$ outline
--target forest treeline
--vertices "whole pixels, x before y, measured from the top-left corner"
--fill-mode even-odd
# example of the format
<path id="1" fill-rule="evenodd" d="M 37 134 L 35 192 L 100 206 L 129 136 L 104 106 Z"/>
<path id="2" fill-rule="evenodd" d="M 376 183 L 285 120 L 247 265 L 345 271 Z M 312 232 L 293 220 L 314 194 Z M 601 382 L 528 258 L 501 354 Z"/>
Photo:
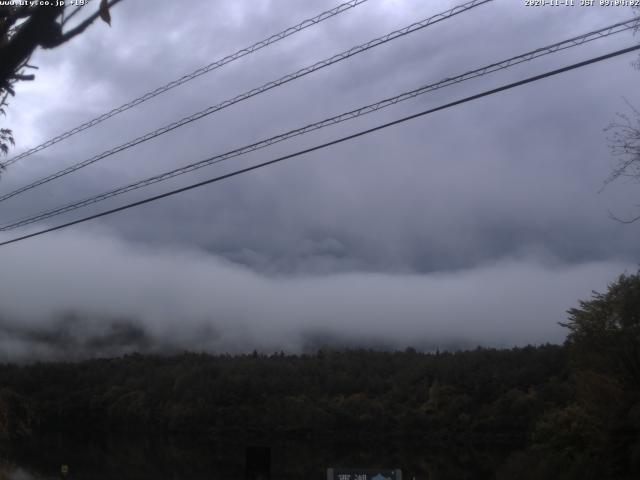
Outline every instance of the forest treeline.
<path id="1" fill-rule="evenodd" d="M 436 444 L 476 443 L 482 445 L 502 445 L 514 452 L 503 471 L 513 478 L 640 478 L 640 278 L 636 275 L 621 276 L 604 294 L 597 294 L 569 312 L 565 345 L 547 345 L 498 350 L 481 348 L 469 351 L 421 353 L 410 348 L 401 352 L 322 349 L 313 354 L 289 355 L 282 353 L 229 356 L 188 353 L 170 356 L 135 355 L 70 363 L 7 364 L 0 366 L 0 434 L 6 439 L 25 437 L 40 432 L 78 431 L 184 433 L 209 436 L 337 438 L 383 436 Z"/>

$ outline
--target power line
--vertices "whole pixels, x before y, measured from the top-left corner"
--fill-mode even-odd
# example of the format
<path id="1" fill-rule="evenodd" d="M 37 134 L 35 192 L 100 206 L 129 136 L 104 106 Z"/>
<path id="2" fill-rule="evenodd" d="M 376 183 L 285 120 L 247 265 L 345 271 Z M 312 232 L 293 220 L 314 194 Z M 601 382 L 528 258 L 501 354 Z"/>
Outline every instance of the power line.
<path id="1" fill-rule="evenodd" d="M 63 224 L 45 229 L 0 243 L 1 246 L 17 242 L 91 220 L 129 209 L 206 185 L 217 182 L 289 159 L 351 140 L 393 126 L 442 110 L 527 84 L 592 64 L 640 49 L 640 45 L 635 45 L 610 53 L 534 76 L 477 94 L 411 115 L 387 123 L 302 150 L 226 174 L 154 196 L 119 207 Z"/>
<path id="2" fill-rule="evenodd" d="M 151 91 L 147 92 L 141 96 L 88 121 L 40 144 L 2 163 L 7 166 L 55 144 L 80 132 L 97 125 L 108 119 L 143 103 L 172 89 L 223 66 L 286 38 L 307 28 L 315 25 L 368 1 L 369 0 L 350 0 L 293 26 L 238 51 L 213 62 Z"/>
<path id="3" fill-rule="evenodd" d="M 621 22 L 575 37 L 485 66 L 454 77 L 450 77 L 435 83 L 425 85 L 413 90 L 310 124 L 191 164 L 178 168 L 78 201 L 0 226 L 0 231 L 7 231 L 79 209 L 86 206 L 184 174 L 243 155 L 298 136 L 368 114 L 429 92 L 517 65 L 553 53 L 570 48 L 634 28 L 640 23 L 640 19 L 634 17 L 626 22 Z"/>
<path id="4" fill-rule="evenodd" d="M 326 59 L 241 94 L 155 130 L 147 133 L 135 139 L 103 152 L 81 162 L 75 164 L 1 196 L 0 202 L 32 189 L 78 170 L 105 158 L 152 139 L 238 103 L 331 65 L 396 39 L 413 33 L 426 27 L 447 19 L 494 0 L 472 0 L 464 4 L 456 6 L 444 12 L 425 19 L 357 46 Z"/>

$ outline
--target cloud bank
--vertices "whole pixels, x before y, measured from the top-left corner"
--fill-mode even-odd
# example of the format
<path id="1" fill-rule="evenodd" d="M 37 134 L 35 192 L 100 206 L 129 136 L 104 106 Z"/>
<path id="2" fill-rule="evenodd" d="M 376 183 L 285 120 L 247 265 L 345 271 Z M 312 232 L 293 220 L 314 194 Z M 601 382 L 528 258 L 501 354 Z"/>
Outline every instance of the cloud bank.
<path id="1" fill-rule="evenodd" d="M 567 309 L 633 266 L 614 262 L 594 262 L 561 266 L 530 257 L 513 258 L 464 270 L 425 274 L 347 273 L 321 275 L 267 276 L 197 249 L 157 248 L 133 244 L 102 230 L 65 231 L 51 236 L 6 247 L 0 253 L 5 279 L 0 293 L 0 350 L 5 361 L 118 355 L 134 351 L 173 352 L 185 349 L 212 352 L 279 351 L 299 352 L 326 342 L 340 345 L 403 348 L 411 346 L 423 349 L 476 346 L 506 346 L 563 341 L 564 331 L 556 322 L 563 320 Z"/>

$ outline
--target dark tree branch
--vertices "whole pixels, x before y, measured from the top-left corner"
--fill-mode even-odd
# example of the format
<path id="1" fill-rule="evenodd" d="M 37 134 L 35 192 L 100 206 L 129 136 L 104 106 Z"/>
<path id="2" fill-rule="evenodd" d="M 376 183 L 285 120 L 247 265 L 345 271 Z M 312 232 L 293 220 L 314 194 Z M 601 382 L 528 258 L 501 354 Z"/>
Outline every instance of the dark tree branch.
<path id="1" fill-rule="evenodd" d="M 26 5 L 20 6 L 0 6 L 0 18 L 6 19 L 14 23 L 19 19 L 28 17 L 33 11 L 33 7 Z"/>
<path id="2" fill-rule="evenodd" d="M 17 31 L 8 42 L 0 47 L 0 84 L 5 83 L 19 68 L 29 57 L 36 48 L 46 42 L 55 32 L 56 19 L 60 14 L 64 7 L 60 6 L 42 6 L 36 8 L 30 17 L 22 23 Z"/>
<path id="3" fill-rule="evenodd" d="M 6 105 L 6 99 L 8 98 L 9 92 L 7 91 L 5 91 L 3 97 L 2 95 L 2 99 L 0 101 L 0 107 L 2 107 L 4 105 Z M 1 112 L 4 114 L 4 111 Z"/>
<path id="4" fill-rule="evenodd" d="M 94 13 L 67 32 L 63 32 L 63 26 L 80 11 L 80 5 L 68 15 L 64 14 L 71 9 L 64 4 L 54 5 L 50 1 L 48 5 L 31 5 L 28 1 L 21 6 L 0 4 L 0 114 L 5 114 L 5 109 L 8 97 L 15 95 L 14 86 L 15 82 L 35 80 L 35 75 L 25 73 L 25 69 L 37 68 L 28 64 L 32 54 L 38 47 L 45 48 L 55 48 L 70 40 L 86 30 L 97 18 L 102 18 L 106 22 L 110 24 L 109 8 L 122 0 L 100 0 L 99 7 Z M 8 129 L 0 129 L 0 154 L 6 154 L 8 150 L 8 145 L 13 143 L 12 131 Z"/>
<path id="5" fill-rule="evenodd" d="M 85 31 L 94 21 L 100 17 L 100 9 L 86 19 L 75 27 L 61 35 L 58 42 L 53 44 L 53 46 L 47 48 L 52 48 L 68 41 L 79 34 Z M 114 5 L 120 2 L 122 0 L 110 0 L 107 4 L 107 9 Z"/>
<path id="6" fill-rule="evenodd" d="M 24 63 L 35 49 L 39 46 L 43 48 L 54 48 L 68 41 L 86 30 L 95 20 L 101 16 L 101 9 L 99 9 L 79 24 L 67 32 L 62 33 L 62 25 L 56 21 L 63 12 L 65 7 L 49 5 L 33 7 L 26 10 L 20 10 L 19 15 L 28 17 L 19 27 L 14 35 L 4 44 L 0 46 L 0 89 L 4 86 L 9 78 L 20 69 L 20 65 Z M 120 2 L 122 0 L 111 0 L 106 3 L 107 9 Z M 13 13 L 14 17 L 19 13 Z"/>
<path id="7" fill-rule="evenodd" d="M 80 12 L 83 7 L 84 6 L 86 6 L 86 4 L 84 5 L 80 5 L 75 8 L 70 14 L 65 16 L 65 18 L 60 22 L 63 26 L 71 20 L 76 14 Z"/>
<path id="8" fill-rule="evenodd" d="M 24 7 L 0 6 L 0 38 L 8 35 L 13 25 L 23 16 L 20 10 L 26 12 L 28 8 Z"/>
<path id="9" fill-rule="evenodd" d="M 26 18 L 33 13 L 35 7 L 25 5 L 18 7 L 5 7 L 5 11 L 0 10 L 0 38 L 10 34 L 12 29 L 18 20 Z"/>
<path id="10" fill-rule="evenodd" d="M 15 74 L 11 76 L 12 81 L 13 80 L 28 81 L 32 81 L 36 78 L 34 74 L 27 74 L 29 75 L 21 74 Z"/>

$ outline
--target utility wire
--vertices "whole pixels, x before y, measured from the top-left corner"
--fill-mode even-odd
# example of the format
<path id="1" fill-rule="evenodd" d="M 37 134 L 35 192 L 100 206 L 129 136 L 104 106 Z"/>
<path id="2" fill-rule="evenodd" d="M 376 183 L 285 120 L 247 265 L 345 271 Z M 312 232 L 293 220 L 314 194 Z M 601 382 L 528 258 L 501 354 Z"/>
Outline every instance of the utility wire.
<path id="1" fill-rule="evenodd" d="M 513 66 L 549 54 L 634 28 L 640 23 L 640 19 L 635 17 L 625 22 L 622 22 L 550 45 L 476 69 L 454 77 L 450 77 L 435 83 L 422 86 L 414 90 L 325 119 L 215 156 L 169 171 L 93 196 L 18 220 L 0 227 L 0 231 L 7 231 L 72 211 L 141 188 L 208 166 L 261 149 L 282 141 L 371 113 L 426 93 Z"/>
<path id="2" fill-rule="evenodd" d="M 527 84 L 602 61 L 640 49 L 640 45 L 635 45 L 610 53 L 537 75 L 452 102 L 411 115 L 368 129 L 299 151 L 229 173 L 154 196 L 122 206 L 69 222 L 15 238 L 0 243 L 0 247 L 6 245 L 78 224 L 152 202 L 206 185 L 224 180 L 251 171 L 316 151 L 360 137 L 396 125 L 439 111 Z"/>
<path id="3" fill-rule="evenodd" d="M 135 99 L 46 141 L 2 163 L 2 165 L 7 166 L 55 144 L 80 132 L 99 124 L 112 117 L 139 105 L 155 97 L 205 74 L 286 38 L 307 28 L 315 25 L 368 1 L 369 0 L 351 0 L 301 22 L 280 32 L 209 64 L 153 90 L 146 93 Z M 67 19 L 79 11 L 78 7 Z"/>
<path id="4" fill-rule="evenodd" d="M 425 19 L 357 46 L 326 59 L 241 94 L 155 130 L 83 161 L 75 164 L 1 196 L 0 202 L 83 168 L 100 160 L 147 141 L 233 105 L 302 77 L 326 67 L 396 39 L 410 34 L 429 26 L 494 0 L 473 0 L 454 7 L 444 12 Z"/>

